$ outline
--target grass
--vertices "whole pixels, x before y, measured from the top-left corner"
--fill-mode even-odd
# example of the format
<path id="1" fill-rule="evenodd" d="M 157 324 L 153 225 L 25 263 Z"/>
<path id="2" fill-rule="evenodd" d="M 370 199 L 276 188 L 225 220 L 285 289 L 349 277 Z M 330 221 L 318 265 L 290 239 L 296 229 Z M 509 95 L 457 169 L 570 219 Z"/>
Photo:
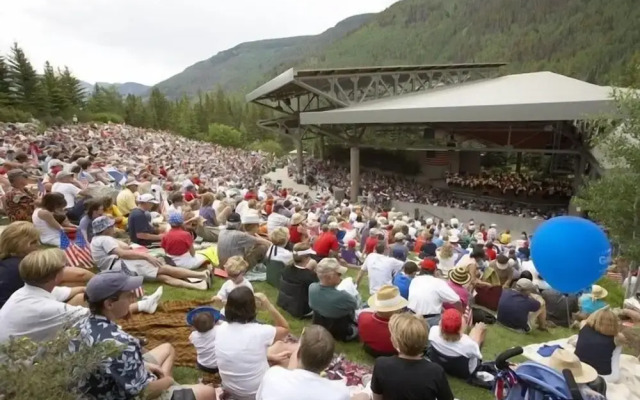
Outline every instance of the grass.
<path id="1" fill-rule="evenodd" d="M 553 328 L 549 333 L 536 331 L 526 335 L 513 332 L 496 325 L 491 325 L 488 329 L 486 340 L 482 352 L 486 360 L 492 360 L 505 349 L 516 346 L 524 346 L 570 336 L 572 332 L 568 329 L 562 328 Z M 196 299 L 200 300 L 212 298 L 224 281 L 216 278 L 213 288 L 207 291 L 197 291 L 173 288 L 165 286 L 164 290 L 163 301 Z M 486 400 L 494 399 L 491 392 L 467 385 L 464 381 L 449 377 L 449 379 L 454 395 L 461 400 L 471 399 Z M 360 343 L 338 343 L 335 351 L 345 354 L 349 360 L 369 365 L 373 365 L 374 359 L 363 351 Z M 186 384 L 197 382 L 199 374 L 195 368 L 177 367 L 174 370 L 174 377 L 178 382 Z M 263 292 L 275 304 L 278 291 L 265 282 L 252 283 L 256 292 Z M 303 328 L 312 322 L 308 320 L 301 321 L 294 318 L 288 318 L 292 334 L 297 336 L 301 334 Z M 369 297 L 367 279 L 364 279 L 359 290 L 364 299 Z M 145 291 L 150 294 L 157 288 L 159 284 L 145 284 Z M 258 319 L 270 321 L 268 314 L 260 312 Z M 350 270 L 347 274 L 355 279 L 356 271 Z M 290 315 L 280 309 L 285 318 Z"/>

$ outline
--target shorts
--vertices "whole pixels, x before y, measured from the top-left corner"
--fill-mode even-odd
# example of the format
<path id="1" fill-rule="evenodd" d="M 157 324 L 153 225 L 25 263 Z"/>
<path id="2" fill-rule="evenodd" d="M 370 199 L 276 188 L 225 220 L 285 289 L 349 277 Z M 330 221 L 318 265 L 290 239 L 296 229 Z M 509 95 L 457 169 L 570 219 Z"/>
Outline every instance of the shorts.
<path id="1" fill-rule="evenodd" d="M 158 272 L 158 268 L 154 266 L 146 260 L 122 260 L 122 262 L 127 269 L 138 276 L 142 276 L 146 280 L 155 280 L 157 276 Z"/>
<path id="2" fill-rule="evenodd" d="M 148 352 L 143 354 L 143 361 L 146 363 L 157 365 L 159 365 L 158 361 L 155 358 L 151 353 Z"/>
<path id="3" fill-rule="evenodd" d="M 169 256 L 177 267 L 183 268 L 191 270 L 197 269 L 201 267 L 208 259 L 204 255 L 197 253 L 193 256 L 189 253 L 178 256 Z"/>
<path id="4" fill-rule="evenodd" d="M 160 396 L 155 399 L 162 400 L 195 400 L 195 395 L 192 389 L 188 388 L 183 388 L 179 385 L 175 385 L 166 390 L 162 392 Z"/>

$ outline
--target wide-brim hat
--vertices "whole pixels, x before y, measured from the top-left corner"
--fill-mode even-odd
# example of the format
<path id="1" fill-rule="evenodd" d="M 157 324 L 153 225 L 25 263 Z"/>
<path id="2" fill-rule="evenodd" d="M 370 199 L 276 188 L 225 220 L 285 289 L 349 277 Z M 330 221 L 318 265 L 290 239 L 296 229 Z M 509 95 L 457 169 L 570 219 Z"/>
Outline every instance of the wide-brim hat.
<path id="1" fill-rule="evenodd" d="M 451 281 L 460 285 L 465 285 L 470 282 L 471 276 L 466 266 L 458 266 L 449 272 L 449 278 Z"/>
<path id="2" fill-rule="evenodd" d="M 453 234 L 449 236 L 448 242 L 451 243 L 458 243 L 460 242 L 460 238 L 455 234 Z"/>
<path id="3" fill-rule="evenodd" d="M 195 316 L 201 313 L 208 313 L 213 317 L 214 323 L 222 319 L 223 319 L 220 311 L 212 307 L 205 306 L 199 307 L 192 310 L 188 312 L 186 316 L 187 324 L 192 327 Z"/>
<path id="4" fill-rule="evenodd" d="M 604 288 L 598 285 L 592 285 L 591 294 L 592 298 L 596 299 L 596 300 L 600 299 L 604 299 L 608 295 L 608 291 Z"/>
<path id="5" fill-rule="evenodd" d="M 368 300 L 369 307 L 378 312 L 392 312 L 404 309 L 407 305 L 408 301 L 400 295 L 399 289 L 397 287 L 390 285 L 384 285 L 373 295 Z"/>
<path id="6" fill-rule="evenodd" d="M 509 267 L 509 263 L 499 263 L 496 259 L 495 264 L 495 265 L 497 269 L 502 271 L 505 270 Z"/>
<path id="7" fill-rule="evenodd" d="M 577 355 L 565 349 L 556 349 L 547 362 L 548 366 L 560 372 L 566 370 L 570 370 L 574 378 L 576 383 L 581 384 L 589 383 L 597 379 L 598 375 L 597 371 L 591 366 L 585 363 L 581 362 Z"/>
<path id="8" fill-rule="evenodd" d="M 301 223 L 305 220 L 305 216 L 303 214 L 299 213 L 295 213 L 291 218 L 291 224 L 293 225 L 297 225 Z"/>

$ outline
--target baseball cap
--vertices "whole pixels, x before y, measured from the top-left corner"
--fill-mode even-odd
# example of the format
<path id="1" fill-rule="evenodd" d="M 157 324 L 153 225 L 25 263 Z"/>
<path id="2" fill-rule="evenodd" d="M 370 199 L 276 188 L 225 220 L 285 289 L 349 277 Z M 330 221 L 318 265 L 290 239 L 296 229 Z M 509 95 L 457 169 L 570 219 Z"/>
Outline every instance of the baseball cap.
<path id="1" fill-rule="evenodd" d="M 145 193 L 147 194 L 143 194 L 138 197 L 138 202 L 141 203 L 148 203 L 159 204 L 159 203 L 153 195 L 149 193 Z"/>
<path id="2" fill-rule="evenodd" d="M 331 222 L 329 225 L 329 229 L 332 230 L 338 230 L 339 228 L 339 226 L 337 222 Z"/>
<path id="3" fill-rule="evenodd" d="M 435 261 L 433 259 L 429 258 L 424 258 L 426 259 L 423 259 L 420 265 L 423 270 L 434 271 L 437 269 L 437 265 Z"/>
<path id="4" fill-rule="evenodd" d="M 324 273 L 335 272 L 343 276 L 347 271 L 347 267 L 340 265 L 338 261 L 334 258 L 324 258 L 317 264 L 316 268 L 316 272 L 320 275 Z"/>
<path id="5" fill-rule="evenodd" d="M 462 325 L 462 315 L 458 310 L 454 309 L 448 309 L 443 312 L 441 319 L 441 329 L 443 333 L 448 334 L 455 334 L 460 332 Z"/>
<path id="6" fill-rule="evenodd" d="M 349 240 L 348 242 L 348 246 L 349 248 L 353 248 L 356 247 L 356 241 L 354 240 Z"/>
<path id="7" fill-rule="evenodd" d="M 536 288 L 532 281 L 528 279 L 524 278 L 520 278 L 516 283 L 515 288 L 519 291 L 533 292 L 537 289 Z"/>
<path id="8" fill-rule="evenodd" d="M 92 227 L 94 234 L 97 234 L 102 232 L 109 228 L 115 224 L 115 220 L 112 219 L 106 216 L 100 216 L 92 221 Z"/>
<path id="9" fill-rule="evenodd" d="M 253 212 L 246 212 L 241 216 L 241 220 L 242 224 L 259 224 L 260 222 L 260 217 L 257 213 Z"/>
<path id="10" fill-rule="evenodd" d="M 231 213 L 227 218 L 227 222 L 230 223 L 240 223 L 241 221 L 241 219 L 240 214 L 236 213 Z"/>
<path id="11" fill-rule="evenodd" d="M 139 276 L 130 276 L 120 271 L 106 271 L 96 275 L 90 279 L 86 287 L 85 292 L 88 302 L 98 302 L 106 299 L 120 292 L 132 291 L 143 285 L 143 277 Z"/>
<path id="12" fill-rule="evenodd" d="M 403 240 L 405 239 L 405 235 L 401 232 L 398 232 L 394 235 L 394 239 L 397 240 Z"/>
<path id="13" fill-rule="evenodd" d="M 172 226 L 180 226 L 184 224 L 184 220 L 183 215 L 179 212 L 170 212 L 168 218 L 168 223 Z"/>

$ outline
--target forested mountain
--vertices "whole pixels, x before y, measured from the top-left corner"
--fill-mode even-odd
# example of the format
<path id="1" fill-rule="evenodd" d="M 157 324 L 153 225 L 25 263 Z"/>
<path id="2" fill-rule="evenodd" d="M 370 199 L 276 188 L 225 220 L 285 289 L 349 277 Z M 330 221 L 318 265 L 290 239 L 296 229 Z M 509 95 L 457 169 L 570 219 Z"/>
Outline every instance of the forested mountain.
<path id="1" fill-rule="evenodd" d="M 101 87 L 105 88 L 113 86 L 121 96 L 126 96 L 130 94 L 137 96 L 146 96 L 150 93 L 151 87 L 141 84 L 133 82 L 117 83 L 97 82 L 96 84 Z M 90 95 L 94 89 L 94 85 L 87 82 L 81 81 L 81 84 L 87 95 Z"/>
<path id="2" fill-rule="evenodd" d="M 307 57 L 320 52 L 328 45 L 346 36 L 370 20 L 375 14 L 364 14 L 349 18 L 339 23 L 334 27 L 318 35 L 265 40 L 243 43 L 231 49 L 223 51 L 208 59 L 197 63 L 189 67 L 182 72 L 156 85 L 161 91 L 171 98 L 178 98 L 185 94 L 192 98 L 200 91 L 208 91 L 213 90 L 220 85 L 224 90 L 243 91 L 250 90 L 261 83 L 265 76 L 270 76 L 276 73 L 280 65 L 295 65 L 304 61 Z"/>
<path id="3" fill-rule="evenodd" d="M 613 83 L 634 54 L 640 51 L 640 4 L 635 0 L 402 0 L 375 16 L 365 15 L 346 20 L 321 35 L 244 43 L 188 68 L 183 72 L 159 84 L 159 88 L 171 98 L 179 97 L 183 92 L 192 97 L 199 89 L 206 91 L 220 85 L 226 90 L 245 93 L 290 67 L 342 67 L 349 66 L 503 61 L 509 63 L 502 73 L 548 70 L 597 83 Z"/>

